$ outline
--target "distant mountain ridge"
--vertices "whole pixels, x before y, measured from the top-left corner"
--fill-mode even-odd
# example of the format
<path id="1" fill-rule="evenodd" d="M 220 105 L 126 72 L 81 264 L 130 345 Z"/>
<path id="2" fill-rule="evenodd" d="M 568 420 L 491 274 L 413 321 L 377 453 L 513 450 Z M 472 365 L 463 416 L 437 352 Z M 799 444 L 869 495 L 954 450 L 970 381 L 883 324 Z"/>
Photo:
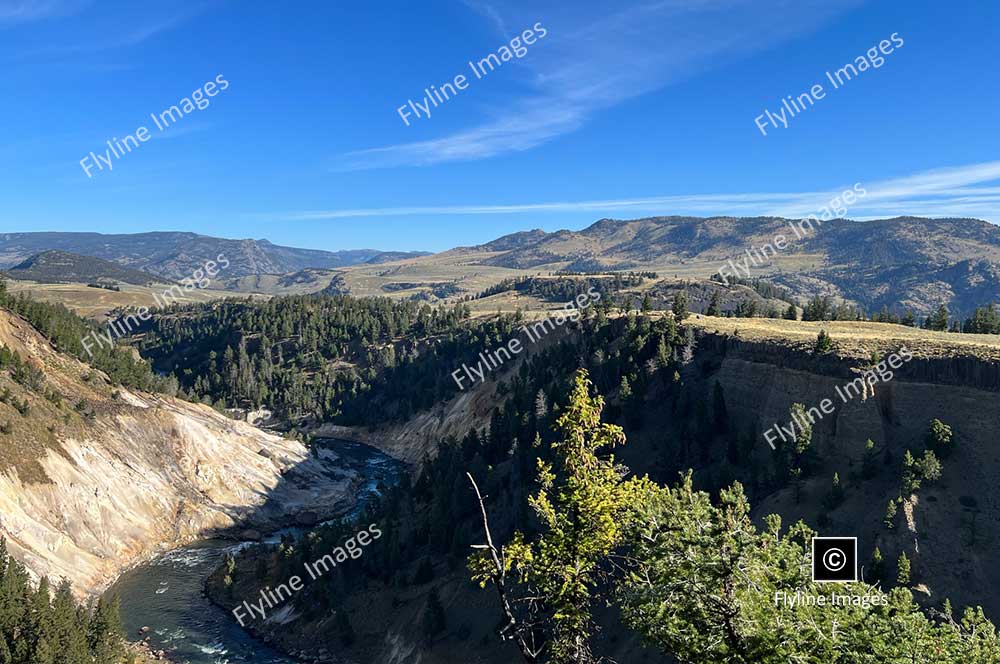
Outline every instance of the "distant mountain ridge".
<path id="1" fill-rule="evenodd" d="M 48 250 L 59 250 L 106 260 L 128 268 L 143 270 L 174 281 L 188 277 L 207 262 L 216 260 L 223 253 L 230 263 L 222 276 L 229 278 L 260 274 L 284 274 L 310 268 L 328 269 L 360 264 L 372 260 L 391 260 L 422 255 L 423 252 L 385 252 L 373 249 L 346 250 L 333 252 L 276 245 L 266 240 L 220 238 L 185 232 L 157 232 L 130 234 L 41 232 L 37 233 L 0 233 L 0 269 L 12 267 L 32 256 Z"/>
<path id="2" fill-rule="evenodd" d="M 106 260 L 58 250 L 48 250 L 30 257 L 3 273 L 13 279 L 34 281 L 44 283 L 64 283 L 68 282 L 95 283 L 118 282 L 142 286 L 147 284 L 168 281 L 163 278 L 144 271 L 127 268 Z"/>
<path id="3" fill-rule="evenodd" d="M 799 239 L 791 227 L 793 220 L 777 217 L 713 217 L 663 216 L 628 220 L 602 219 L 579 231 L 533 229 L 508 234 L 481 245 L 457 248 L 436 254 L 363 249 L 333 252 L 278 246 L 266 240 L 234 240 L 177 232 L 107 235 L 92 233 L 0 233 L 0 269 L 11 267 L 44 250 L 53 249 L 91 256 L 174 280 L 182 279 L 223 253 L 231 264 L 215 279 L 219 286 L 234 290 L 291 294 L 303 292 L 353 293 L 360 282 L 373 279 L 420 284 L 452 284 L 462 292 L 477 292 L 489 284 L 482 273 L 487 265 L 498 281 L 512 270 L 536 272 L 573 271 L 587 272 L 645 270 L 684 277 L 709 277 L 730 260 L 737 263 L 784 234 L 788 247 L 752 265 L 752 276 L 764 276 L 802 298 L 823 294 L 846 299 L 874 312 L 886 306 L 899 313 L 908 308 L 925 315 L 944 302 L 954 314 L 968 315 L 975 307 L 1000 300 L 1000 227 L 978 219 L 899 217 L 861 222 L 832 218 Z M 364 266 L 390 264 L 385 270 L 365 271 Z"/>
<path id="4" fill-rule="evenodd" d="M 692 265 L 699 265 L 700 276 L 709 276 L 729 260 L 741 261 L 748 251 L 774 244 L 777 235 L 784 235 L 788 245 L 773 258 L 752 266 L 754 276 L 765 276 L 803 296 L 825 294 L 847 298 L 873 310 L 884 305 L 895 309 L 910 308 L 925 314 L 943 301 L 954 311 L 969 312 L 978 305 L 1000 301 L 1000 227 L 982 220 L 962 218 L 933 219 L 907 216 L 861 222 L 832 218 L 799 239 L 790 225 L 792 220 L 778 217 L 709 217 L 665 216 L 626 220 L 602 219 L 579 231 L 523 231 L 503 236 L 485 244 L 453 250 L 451 256 L 494 252 L 478 264 L 514 269 L 546 271 L 650 270 L 668 271 L 683 265 L 686 274 L 694 274 Z"/>

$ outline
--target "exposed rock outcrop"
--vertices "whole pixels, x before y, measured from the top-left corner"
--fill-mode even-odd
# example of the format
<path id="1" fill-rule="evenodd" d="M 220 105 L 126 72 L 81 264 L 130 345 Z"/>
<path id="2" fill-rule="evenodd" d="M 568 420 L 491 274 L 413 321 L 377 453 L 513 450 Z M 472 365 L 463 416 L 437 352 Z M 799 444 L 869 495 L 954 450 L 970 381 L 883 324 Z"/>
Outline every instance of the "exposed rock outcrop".
<path id="1" fill-rule="evenodd" d="M 42 398 L 38 391 L 25 388 L 0 373 L 0 384 L 31 405 L 27 415 L 21 416 L 6 404 L 0 404 L 0 420 L 10 420 L 10 431 L 0 437 L 0 532 L 11 552 L 35 574 L 69 578 L 82 595 L 101 591 L 124 569 L 156 552 L 239 525 L 264 530 L 295 522 L 285 516 L 308 510 L 319 519 L 350 506 L 356 478 L 348 474 L 326 474 L 327 457 L 312 457 L 304 446 L 230 419 L 208 407 L 168 397 L 112 388 L 101 373 L 58 352 L 24 320 L 0 309 L 0 342 L 44 373 L 44 388 L 58 395 L 59 400 Z"/>

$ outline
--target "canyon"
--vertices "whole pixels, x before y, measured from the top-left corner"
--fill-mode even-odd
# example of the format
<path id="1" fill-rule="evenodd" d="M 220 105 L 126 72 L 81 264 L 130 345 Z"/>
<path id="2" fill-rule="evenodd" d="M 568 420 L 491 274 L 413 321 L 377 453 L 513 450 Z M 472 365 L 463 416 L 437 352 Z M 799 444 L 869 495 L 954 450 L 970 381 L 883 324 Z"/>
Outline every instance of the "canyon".
<path id="1" fill-rule="evenodd" d="M 155 554 L 203 537 L 250 529 L 264 532 L 297 522 L 295 515 L 307 514 L 312 521 L 350 508 L 359 479 L 353 473 L 336 469 L 336 453 L 326 450 L 312 456 L 301 442 L 289 440 L 229 418 L 207 406 L 111 386 L 100 372 L 59 352 L 20 317 L 0 309 L 0 342 L 44 373 L 47 388 L 86 409 L 84 415 L 26 393 L 19 395 L 31 404 L 30 416 L 15 421 L 0 463 L 0 532 L 10 551 L 36 576 L 71 579 L 78 594 L 93 595 L 105 589 L 122 571 Z"/>

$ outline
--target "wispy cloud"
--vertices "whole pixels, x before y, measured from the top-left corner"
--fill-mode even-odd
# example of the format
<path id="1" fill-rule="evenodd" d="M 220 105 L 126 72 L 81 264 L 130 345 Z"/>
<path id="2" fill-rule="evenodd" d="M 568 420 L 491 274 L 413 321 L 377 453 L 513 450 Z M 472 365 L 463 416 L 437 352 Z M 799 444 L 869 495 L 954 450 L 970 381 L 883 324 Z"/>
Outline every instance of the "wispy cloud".
<path id="1" fill-rule="evenodd" d="M 161 34 L 179 26 L 204 11 L 207 6 L 202 5 L 188 8 L 183 11 L 167 16 L 152 17 L 147 19 L 145 23 L 135 25 L 130 28 L 118 29 L 108 33 L 113 36 L 89 40 L 74 44 L 54 44 L 21 52 L 15 57 L 19 61 L 38 59 L 50 59 L 89 53 L 95 53 L 137 46 Z"/>
<path id="2" fill-rule="evenodd" d="M 528 92 L 504 101 L 502 113 L 440 138 L 358 150 L 340 156 L 334 170 L 355 170 L 399 166 L 418 166 L 485 158 L 508 152 L 527 150 L 581 127 L 594 115 L 635 97 L 696 74 L 731 59 L 809 32 L 862 0 L 807 0 L 780 2 L 763 11 L 760 4 L 751 0 L 663 0 L 642 3 L 625 9 L 592 9 L 576 4 L 535 3 L 528 9 L 517 10 L 475 0 L 466 2 L 496 29 L 500 41 L 515 36 L 506 29 L 531 26 L 538 20 L 548 29 L 548 36 L 532 46 L 517 72 Z"/>
<path id="3" fill-rule="evenodd" d="M 0 0 L 0 25 L 8 23 L 12 24 L 21 23 L 74 14 L 90 4 L 90 0 Z"/>
<path id="4" fill-rule="evenodd" d="M 538 203 L 424 206 L 343 209 L 320 211 L 302 211 L 281 215 L 282 220 L 301 221 L 332 220 L 344 218 L 452 215 L 469 215 L 588 212 L 606 214 L 619 213 L 624 216 L 645 213 L 660 215 L 689 214 L 712 216 L 768 216 L 803 217 L 818 212 L 843 191 L 854 186 L 852 182 L 828 190 L 801 192 L 718 193 L 640 197 L 599 200 L 545 202 Z M 859 183 L 868 193 L 848 209 L 851 217 L 860 219 L 899 215 L 950 217 L 976 217 L 1000 223 L 1000 161 L 936 169 L 907 176 Z"/>

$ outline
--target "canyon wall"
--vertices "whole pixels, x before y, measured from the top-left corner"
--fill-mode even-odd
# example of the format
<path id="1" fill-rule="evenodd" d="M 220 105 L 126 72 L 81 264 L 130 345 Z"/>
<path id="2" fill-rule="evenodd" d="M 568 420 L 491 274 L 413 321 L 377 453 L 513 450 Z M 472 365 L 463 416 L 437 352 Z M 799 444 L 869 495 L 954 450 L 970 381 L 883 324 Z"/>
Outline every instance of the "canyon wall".
<path id="1" fill-rule="evenodd" d="M 330 516 L 351 505 L 357 480 L 352 474 L 328 471 L 331 453 L 312 456 L 301 443 L 284 439 L 226 417 L 206 406 L 110 386 L 103 374 L 58 352 L 22 318 L 0 310 L 0 342 L 44 374 L 44 387 L 60 397 L 59 404 L 0 375 L 2 386 L 31 405 L 24 417 L 7 403 L 0 403 L 0 417 L 11 429 L 0 436 L 0 533 L 14 557 L 24 562 L 32 574 L 72 580 L 78 594 L 101 592 L 124 569 L 161 550 L 236 526 L 264 529 L 285 525 L 286 517 L 307 510 Z"/>
<path id="2" fill-rule="evenodd" d="M 824 535 L 859 536 L 859 561 L 868 567 L 873 549 L 878 546 L 895 578 L 895 562 L 902 551 L 913 561 L 913 581 L 924 600 L 937 606 L 947 596 L 955 605 L 982 604 L 993 618 L 1000 614 L 1000 595 L 994 591 L 1000 579 L 1000 461 L 1000 364 L 974 355 L 922 356 L 919 351 L 887 381 L 874 385 L 873 394 L 844 402 L 836 391 L 859 375 L 853 371 L 861 362 L 832 355 L 817 356 L 773 342 L 751 341 L 707 333 L 699 336 L 697 356 L 705 363 L 704 398 L 710 398 L 715 379 L 722 386 L 730 418 L 743 430 L 756 427 L 755 454 L 767 456 L 771 451 L 762 433 L 776 423 L 789 428 L 791 403 L 817 407 L 823 399 L 833 400 L 836 410 L 813 424 L 813 443 L 823 463 L 822 470 L 805 482 L 798 501 L 790 488 L 772 494 L 754 508 L 757 514 L 780 513 L 786 525 L 801 518 L 815 528 L 823 497 L 829 493 L 834 472 L 838 473 L 847 495 L 844 504 L 828 512 L 830 523 L 820 529 Z M 887 502 L 899 494 L 901 459 L 907 450 L 920 455 L 931 418 L 938 418 L 954 429 L 955 452 L 944 460 L 941 480 L 926 484 L 907 500 L 893 530 L 883 524 Z M 867 439 L 875 442 L 879 466 L 876 476 L 865 480 L 860 472 Z"/>

